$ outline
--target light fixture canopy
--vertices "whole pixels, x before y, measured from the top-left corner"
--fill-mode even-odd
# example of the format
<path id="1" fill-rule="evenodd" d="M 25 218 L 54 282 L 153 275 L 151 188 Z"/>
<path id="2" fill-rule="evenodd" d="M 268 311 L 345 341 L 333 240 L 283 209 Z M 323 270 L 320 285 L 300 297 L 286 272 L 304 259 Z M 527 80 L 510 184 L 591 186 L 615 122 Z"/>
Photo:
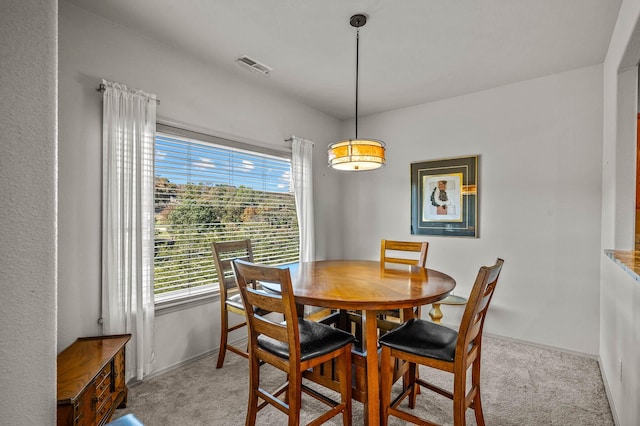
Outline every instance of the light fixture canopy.
<path id="1" fill-rule="evenodd" d="M 356 28 L 356 84 L 355 107 L 355 138 L 342 140 L 329 145 L 328 148 L 328 166 L 336 170 L 353 171 L 364 171 L 377 169 L 385 165 L 385 143 L 377 139 L 365 138 L 358 138 L 358 97 L 359 63 L 359 28 L 366 24 L 367 18 L 365 14 L 355 14 L 350 19 L 350 25 Z"/>

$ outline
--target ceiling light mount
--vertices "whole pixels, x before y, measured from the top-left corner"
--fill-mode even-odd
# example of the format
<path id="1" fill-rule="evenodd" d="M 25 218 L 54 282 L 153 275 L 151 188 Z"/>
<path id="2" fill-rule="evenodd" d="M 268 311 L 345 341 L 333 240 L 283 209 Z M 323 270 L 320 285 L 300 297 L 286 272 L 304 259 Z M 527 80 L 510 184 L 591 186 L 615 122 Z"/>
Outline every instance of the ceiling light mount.
<path id="1" fill-rule="evenodd" d="M 359 28 L 365 25 L 367 21 L 367 16 L 363 14 L 355 14 L 350 19 L 350 25 L 356 28 L 356 80 L 355 103 L 355 138 L 351 139 L 341 140 L 328 146 L 328 165 L 333 168 L 338 170 L 353 171 L 361 171 L 377 169 L 385 165 L 385 146 L 384 142 L 374 139 L 366 138 L 358 138 L 358 102 L 359 94 L 358 90 L 359 82 Z"/>
<path id="2" fill-rule="evenodd" d="M 357 28 L 361 27 L 365 25 L 367 21 L 367 16 L 363 14 L 355 14 L 357 15 L 353 15 L 350 19 L 350 25 Z"/>

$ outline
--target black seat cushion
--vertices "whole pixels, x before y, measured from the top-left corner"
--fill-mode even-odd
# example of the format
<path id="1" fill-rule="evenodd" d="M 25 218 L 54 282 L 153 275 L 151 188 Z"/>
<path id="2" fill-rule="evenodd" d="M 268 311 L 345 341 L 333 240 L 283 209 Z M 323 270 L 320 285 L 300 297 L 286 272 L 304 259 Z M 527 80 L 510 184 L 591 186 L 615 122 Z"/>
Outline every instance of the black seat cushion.
<path id="1" fill-rule="evenodd" d="M 458 334 L 455 330 L 427 321 L 418 319 L 411 319 L 401 326 L 383 335 L 379 340 L 380 344 L 405 352 L 424 357 L 427 357 L 450 362 L 454 361 L 456 345 Z"/>
<path id="2" fill-rule="evenodd" d="M 311 359 L 331 352 L 351 343 L 355 340 L 354 336 L 344 331 L 322 324 L 316 322 L 298 318 L 298 323 L 300 338 L 300 343 L 301 361 Z M 282 358 L 289 359 L 289 348 L 287 344 L 264 335 L 258 336 L 258 345 L 262 348 Z"/>

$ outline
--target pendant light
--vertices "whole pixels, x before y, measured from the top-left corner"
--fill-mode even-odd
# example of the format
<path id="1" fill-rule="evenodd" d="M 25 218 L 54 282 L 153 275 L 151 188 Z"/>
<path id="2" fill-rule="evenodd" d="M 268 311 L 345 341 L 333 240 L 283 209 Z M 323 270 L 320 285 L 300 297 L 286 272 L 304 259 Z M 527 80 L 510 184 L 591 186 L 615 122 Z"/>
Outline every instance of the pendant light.
<path id="1" fill-rule="evenodd" d="M 350 19 L 350 25 L 356 28 L 356 84 L 355 107 L 355 138 L 342 140 L 329 145 L 328 150 L 328 165 L 334 169 L 348 171 L 364 171 L 377 169 L 385 165 L 385 146 L 384 142 L 378 140 L 367 138 L 358 138 L 358 97 L 359 63 L 359 28 L 366 24 L 367 17 L 362 14 L 355 14 Z"/>

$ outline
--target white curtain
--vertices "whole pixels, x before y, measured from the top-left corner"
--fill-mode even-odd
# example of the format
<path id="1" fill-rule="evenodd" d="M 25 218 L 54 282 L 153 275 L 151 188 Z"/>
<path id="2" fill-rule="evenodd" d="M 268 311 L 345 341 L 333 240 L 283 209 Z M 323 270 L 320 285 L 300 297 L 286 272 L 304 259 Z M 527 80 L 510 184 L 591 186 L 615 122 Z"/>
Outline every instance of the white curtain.
<path id="1" fill-rule="evenodd" d="M 153 235 L 154 215 L 154 146 L 156 115 L 156 95 L 130 89 L 123 85 L 103 80 L 103 151 L 102 270 L 102 317 L 104 334 L 132 333 L 132 338 L 127 346 L 126 369 L 126 380 L 134 377 L 141 381 L 152 369 L 154 359 L 153 348 L 153 323 L 154 315 L 153 292 L 153 267 L 154 245 Z"/>
<path id="2" fill-rule="evenodd" d="M 314 231 L 314 215 L 312 174 L 313 142 L 292 136 L 292 175 L 296 206 L 300 237 L 300 261 L 313 261 L 315 257 L 314 246 L 315 242 Z"/>

